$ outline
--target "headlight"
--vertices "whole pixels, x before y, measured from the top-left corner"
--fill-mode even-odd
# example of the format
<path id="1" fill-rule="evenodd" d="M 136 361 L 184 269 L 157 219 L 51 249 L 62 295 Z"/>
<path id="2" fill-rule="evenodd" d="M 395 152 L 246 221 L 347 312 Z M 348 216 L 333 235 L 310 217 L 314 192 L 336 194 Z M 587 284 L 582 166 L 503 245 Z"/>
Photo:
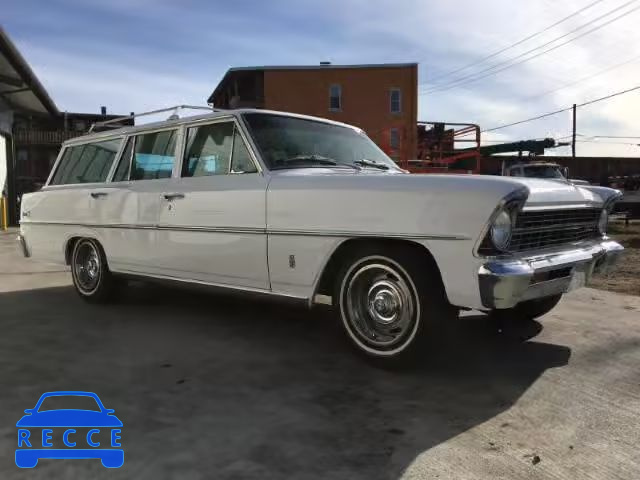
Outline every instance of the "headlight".
<path id="1" fill-rule="evenodd" d="M 511 238 L 513 221 L 511 215 L 507 210 L 502 210 L 496 217 L 492 223 L 490 232 L 493 245 L 496 249 L 503 251 L 507 250 L 508 245 Z"/>
<path id="2" fill-rule="evenodd" d="M 601 212 L 598 222 L 598 230 L 600 234 L 605 235 L 607 231 L 609 217 L 608 212 L 608 211 L 605 207 Z"/>

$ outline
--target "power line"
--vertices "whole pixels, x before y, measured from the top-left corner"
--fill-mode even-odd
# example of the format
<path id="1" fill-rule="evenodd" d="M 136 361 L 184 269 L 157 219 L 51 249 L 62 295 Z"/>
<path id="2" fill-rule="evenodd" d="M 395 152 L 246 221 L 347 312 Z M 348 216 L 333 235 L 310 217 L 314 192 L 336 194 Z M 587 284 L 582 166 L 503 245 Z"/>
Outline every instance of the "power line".
<path id="1" fill-rule="evenodd" d="M 533 117 L 508 124 L 495 127 L 481 131 L 482 133 L 489 132 L 525 123 L 548 117 L 564 112 L 568 111 L 572 109 L 572 107 L 567 107 L 569 108 L 565 108 Z"/>
<path id="2" fill-rule="evenodd" d="M 613 10 L 562 36 L 510 59 L 499 63 L 478 72 L 462 77 L 450 83 L 435 87 L 420 94 L 440 92 L 478 81 L 482 79 L 499 73 L 505 70 L 529 61 L 539 57 L 577 40 L 606 26 L 640 9 L 640 5 L 611 19 L 606 22 L 550 48 L 529 57 L 520 60 L 514 63 L 509 63 L 516 60 L 556 41 L 587 26 L 600 19 L 637 1 L 638 0 L 631 0 Z M 484 75 L 476 76 L 483 73 Z"/>
<path id="3" fill-rule="evenodd" d="M 512 58 L 498 63 L 492 66 L 479 71 L 459 78 L 447 84 L 440 85 L 427 90 L 426 93 L 430 93 L 444 91 L 483 79 L 501 72 L 507 69 L 521 64 L 527 62 L 575 41 L 600 29 L 640 9 L 640 7 L 636 7 L 613 18 L 606 22 L 550 48 L 549 48 L 514 63 L 510 63 L 527 55 L 556 42 L 561 39 L 566 37 L 620 10 L 637 1 L 638 0 L 630 0 L 625 3 L 559 37 L 520 54 Z"/>
<path id="4" fill-rule="evenodd" d="M 608 67 L 592 74 L 569 83 L 563 85 L 557 88 L 549 90 L 536 94 L 528 96 L 522 99 L 524 102 L 533 98 L 539 98 L 575 85 L 582 82 L 586 81 L 601 75 L 608 72 L 637 61 L 640 60 L 640 55 L 624 62 L 614 65 Z"/>
<path id="5" fill-rule="evenodd" d="M 488 129 L 482 130 L 482 133 L 494 131 L 521 124 L 552 116 L 561 113 L 572 110 L 573 106 L 542 114 L 537 116 Z M 576 105 L 576 108 L 578 108 L 590 105 L 622 95 L 633 91 L 640 90 L 640 85 L 591 100 Z"/>
<path id="6" fill-rule="evenodd" d="M 591 136 L 591 138 L 595 139 L 602 138 L 624 139 L 640 139 L 640 136 L 618 136 L 600 135 Z"/>
<path id="7" fill-rule="evenodd" d="M 522 39 L 476 61 L 433 78 L 432 81 L 436 81 L 440 79 L 445 78 L 479 64 L 484 63 L 488 60 L 497 56 L 504 52 L 524 43 L 546 32 L 598 4 L 605 0 L 597 0 L 559 20 L 543 29 L 533 33 Z"/>
<path id="8" fill-rule="evenodd" d="M 576 142 L 581 143 L 601 144 L 606 145 L 625 145 L 636 146 L 640 146 L 640 143 L 636 142 L 637 143 L 629 142 L 623 142 L 607 141 L 585 140 L 576 140 Z"/>

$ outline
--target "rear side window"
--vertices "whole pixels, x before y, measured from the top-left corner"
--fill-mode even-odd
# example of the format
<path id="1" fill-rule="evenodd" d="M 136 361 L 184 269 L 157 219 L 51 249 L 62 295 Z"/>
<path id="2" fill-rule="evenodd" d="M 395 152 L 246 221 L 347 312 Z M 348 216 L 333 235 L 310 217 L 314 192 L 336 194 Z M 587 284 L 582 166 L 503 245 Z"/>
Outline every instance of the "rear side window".
<path id="1" fill-rule="evenodd" d="M 133 149 L 133 158 L 131 164 L 130 180 L 142 180 L 167 178 L 171 177 L 172 172 L 175 161 L 176 130 L 171 130 L 140 135 L 135 137 L 135 145 Z"/>
<path id="2" fill-rule="evenodd" d="M 131 160 L 133 148 L 135 142 L 135 138 L 131 136 L 127 141 L 126 145 L 117 168 L 114 174 L 112 181 L 114 182 L 125 181 L 129 180 L 129 176 L 131 164 Z"/>
<path id="3" fill-rule="evenodd" d="M 92 183 L 104 182 L 107 176 L 121 143 L 122 139 L 114 139 L 106 141 L 67 147 L 64 152 L 58 167 L 50 183 L 52 185 Z"/>

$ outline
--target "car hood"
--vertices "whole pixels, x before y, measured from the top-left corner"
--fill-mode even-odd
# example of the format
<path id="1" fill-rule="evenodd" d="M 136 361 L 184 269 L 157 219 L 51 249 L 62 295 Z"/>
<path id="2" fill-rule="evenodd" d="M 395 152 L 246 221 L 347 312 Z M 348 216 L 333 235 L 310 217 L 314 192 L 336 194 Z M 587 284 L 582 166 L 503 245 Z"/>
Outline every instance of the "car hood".
<path id="1" fill-rule="evenodd" d="M 21 427 L 120 427 L 124 425 L 116 416 L 96 411 L 74 410 L 52 410 L 25 415 L 17 422 L 16 426 Z"/>
<path id="2" fill-rule="evenodd" d="M 616 190 L 600 187 L 596 189 L 583 187 L 561 180 L 483 175 L 455 174 L 406 174 L 400 171 L 383 171 L 371 168 L 364 168 L 360 171 L 343 168 L 315 167 L 278 170 L 271 173 L 275 177 L 318 177 L 319 182 L 324 177 L 349 177 L 355 180 L 353 185 L 362 186 L 364 181 L 375 189 L 405 191 L 444 189 L 449 191 L 466 190 L 503 192 L 503 194 L 526 187 L 529 193 L 525 207 L 540 207 L 551 206 L 560 207 L 601 206 L 612 195 L 616 195 Z"/>
<path id="3" fill-rule="evenodd" d="M 513 180 L 527 187 L 529 194 L 525 207 L 566 206 L 588 206 L 597 207 L 601 206 L 608 201 L 610 197 L 617 194 L 616 190 L 604 187 L 592 188 L 576 185 L 565 181 L 559 180 L 531 178 L 513 178 Z"/>

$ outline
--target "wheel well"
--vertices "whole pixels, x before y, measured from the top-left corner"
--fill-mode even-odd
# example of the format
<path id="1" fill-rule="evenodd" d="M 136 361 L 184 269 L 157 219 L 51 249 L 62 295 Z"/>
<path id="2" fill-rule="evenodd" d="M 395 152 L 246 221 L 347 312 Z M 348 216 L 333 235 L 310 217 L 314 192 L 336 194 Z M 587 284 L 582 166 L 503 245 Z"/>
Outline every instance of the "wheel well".
<path id="1" fill-rule="evenodd" d="M 381 252 L 398 249 L 411 250 L 417 261 L 421 261 L 425 263 L 425 267 L 437 275 L 443 295 L 446 295 L 440 271 L 436 262 L 430 251 L 422 245 L 411 240 L 378 238 L 373 239 L 367 238 L 350 239 L 342 243 L 338 247 L 332 254 L 323 270 L 314 295 L 317 294 L 333 296 L 335 283 L 342 267 L 347 259 L 351 256 L 357 254 L 358 250 L 364 246 L 376 245 L 380 247 Z"/>
<path id="2" fill-rule="evenodd" d="M 65 263 L 68 265 L 72 264 L 71 263 L 71 258 L 75 244 L 81 239 L 85 237 L 76 236 L 69 239 L 66 244 L 65 249 Z"/>

